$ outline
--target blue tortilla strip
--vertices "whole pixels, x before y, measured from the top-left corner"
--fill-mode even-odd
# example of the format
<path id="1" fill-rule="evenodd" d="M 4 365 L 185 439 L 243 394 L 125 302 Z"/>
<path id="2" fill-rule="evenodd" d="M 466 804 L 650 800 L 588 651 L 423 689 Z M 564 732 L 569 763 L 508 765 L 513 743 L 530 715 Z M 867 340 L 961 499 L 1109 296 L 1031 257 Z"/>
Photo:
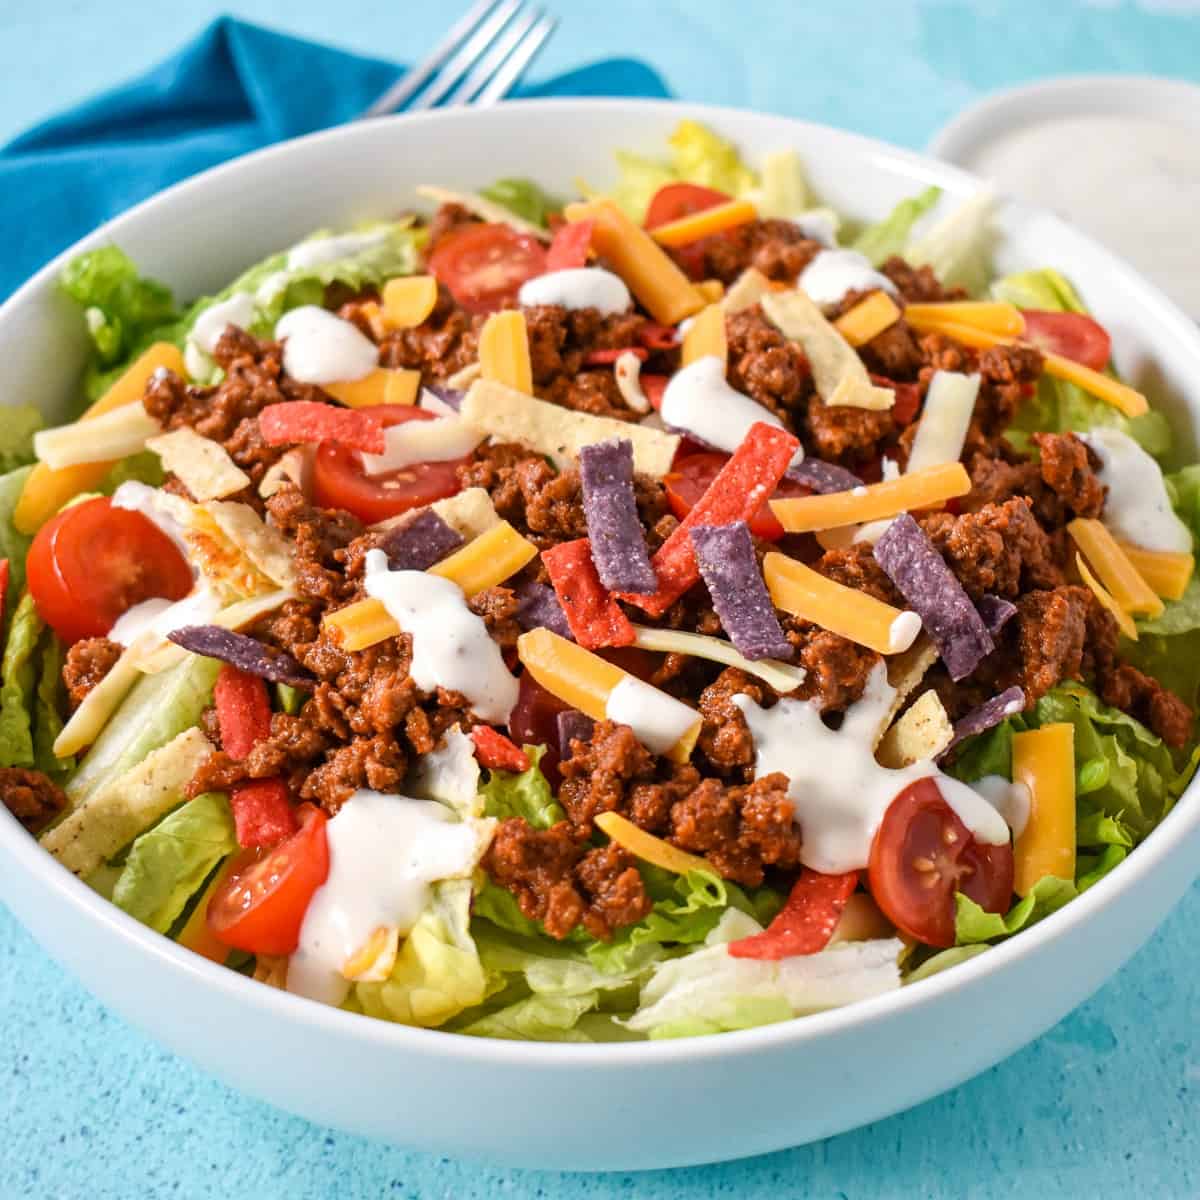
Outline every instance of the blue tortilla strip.
<path id="1" fill-rule="evenodd" d="M 845 468 L 819 459 L 806 458 L 799 463 L 788 468 L 784 477 L 809 487 L 819 494 L 827 494 L 850 490 L 864 483 L 861 479 Z"/>
<path id="2" fill-rule="evenodd" d="M 601 582 L 608 591 L 648 595 L 658 589 L 658 580 L 650 560 L 637 507 L 633 476 L 633 448 L 630 439 L 614 438 L 582 447 L 579 454 L 582 499 L 592 557 Z"/>
<path id="3" fill-rule="evenodd" d="M 794 652 L 781 627 L 762 576 L 747 523 L 739 521 L 725 526 L 697 526 L 689 530 L 700 573 L 708 589 L 718 616 L 733 645 L 747 659 L 756 660 L 766 658 L 790 659 Z"/>
<path id="4" fill-rule="evenodd" d="M 874 546 L 874 557 L 901 593 L 909 607 L 920 616 L 923 627 L 933 640 L 952 678 L 957 681 L 969 676 L 982 659 L 994 649 L 994 642 L 983 620 L 960 583 L 926 535 L 910 514 L 905 513 L 895 518 Z"/>
<path id="5" fill-rule="evenodd" d="M 460 410 L 465 394 L 463 390 L 436 385 L 426 384 L 424 388 L 456 412 Z"/>
<path id="6" fill-rule="evenodd" d="M 271 649 L 255 638 L 213 625 L 182 626 L 167 635 L 169 640 L 195 654 L 220 660 L 268 681 L 311 690 L 317 680 L 293 658 L 284 652 Z"/>
<path id="7" fill-rule="evenodd" d="M 405 570 L 424 571 L 464 545 L 463 537 L 431 509 L 425 509 L 404 524 L 387 531 L 378 545 L 387 556 L 389 569 L 394 571 Z"/>
<path id="8" fill-rule="evenodd" d="M 523 630 L 545 628 L 569 640 L 574 641 L 566 616 L 554 590 L 547 585 L 527 580 L 514 590 L 519 603 L 515 618 Z"/>
<path id="9" fill-rule="evenodd" d="M 984 594 L 975 605 L 988 631 L 994 638 L 1017 612 L 1016 605 L 1002 597 L 990 594 Z"/>
<path id="10" fill-rule="evenodd" d="M 986 732 L 1010 717 L 1024 711 L 1027 702 L 1025 693 L 1021 687 L 1013 686 L 991 698 L 961 718 L 954 726 L 953 738 L 938 759 L 948 756 L 965 738 Z"/>
<path id="11" fill-rule="evenodd" d="M 564 761 L 572 756 L 571 741 L 576 740 L 586 743 L 590 741 L 595 725 L 594 720 L 576 709 L 568 709 L 556 714 L 560 756 Z"/>

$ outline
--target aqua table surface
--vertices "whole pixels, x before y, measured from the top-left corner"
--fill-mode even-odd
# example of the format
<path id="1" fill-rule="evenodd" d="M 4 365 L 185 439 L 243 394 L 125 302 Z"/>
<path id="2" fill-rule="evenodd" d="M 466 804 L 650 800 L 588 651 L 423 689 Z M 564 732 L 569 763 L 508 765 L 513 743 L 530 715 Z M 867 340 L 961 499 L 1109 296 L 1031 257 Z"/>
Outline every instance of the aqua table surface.
<path id="1" fill-rule="evenodd" d="M 1128 1197 L 1174 1200 L 1200 1195 L 1200 1038 L 1195 1025 L 1200 1006 L 1200 887 L 1193 890 L 1148 945 L 1095 997 L 1035 1044 L 973 1081 L 908 1113 L 820 1144 L 721 1166 L 636 1175 L 591 1176 L 508 1171 L 416 1154 L 319 1129 L 234 1093 L 165 1052 L 101 1008 L 0 909 L 0 1200 L 21 1196 L 123 1200 L 134 1197 L 278 1197 L 525 1198 L 584 1200 L 736 1197 L 740 1200 L 899 1198 Z M 1158 73 L 1200 80 L 1200 1 L 1064 0 L 810 0 L 806 3 L 616 0 L 550 1 L 564 20 L 536 70 L 548 75 L 605 55 L 636 53 L 654 65 L 681 98 L 759 108 L 837 124 L 918 148 L 961 107 L 993 89 L 1048 75 L 1090 72 Z M 32 5 L 0 0 L 0 142 L 41 117 L 160 59 L 220 11 L 210 0 L 44 0 Z M 369 53 L 406 57 L 430 44 L 462 3 L 421 5 L 392 0 L 242 0 L 236 15 Z"/>

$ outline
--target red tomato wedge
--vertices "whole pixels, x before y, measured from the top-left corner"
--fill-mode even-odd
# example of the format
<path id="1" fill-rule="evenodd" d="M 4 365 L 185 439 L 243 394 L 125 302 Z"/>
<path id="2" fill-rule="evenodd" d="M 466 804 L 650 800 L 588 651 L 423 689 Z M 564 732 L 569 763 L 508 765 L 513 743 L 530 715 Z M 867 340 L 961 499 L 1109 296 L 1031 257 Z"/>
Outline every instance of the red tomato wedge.
<path id="1" fill-rule="evenodd" d="M 104 636 L 126 610 L 147 599 L 160 597 L 177 602 L 189 593 L 194 583 L 190 566 L 172 540 L 140 512 L 113 507 L 109 499 L 101 497 L 70 506 L 41 527 L 34 539 L 27 560 L 28 585 L 40 616 L 64 642 L 71 643 L 85 638 Z"/>
<path id="2" fill-rule="evenodd" d="M 706 451 L 677 459 L 670 474 L 664 478 L 668 501 L 674 514 L 682 520 L 708 488 L 730 457 L 720 452 Z M 777 542 L 786 532 L 767 504 L 748 522 L 753 536 Z M 805 496 L 812 492 L 806 485 L 784 478 L 774 493 L 774 499 Z"/>
<path id="3" fill-rule="evenodd" d="M 545 266 L 547 271 L 555 271 L 582 267 L 586 266 L 595 222 L 591 219 L 562 224 L 555 232 L 547 252 Z"/>
<path id="4" fill-rule="evenodd" d="M 498 223 L 469 225 L 440 239 L 428 259 L 427 268 L 448 289 L 463 308 L 474 313 L 491 313 L 515 301 L 521 283 L 547 271 L 547 251 L 535 237 L 517 232 L 507 225 Z"/>
<path id="5" fill-rule="evenodd" d="M 911 424 L 919 410 L 921 401 L 919 384 L 897 382 L 882 376 L 871 373 L 870 378 L 877 386 L 893 390 L 895 398 L 891 413 L 896 425 L 905 426 Z"/>
<path id="6" fill-rule="evenodd" d="M 307 803 L 296 812 L 301 825 L 295 833 L 268 851 L 246 851 L 236 862 L 225 882 L 209 903 L 207 921 L 211 933 L 224 944 L 258 954 L 287 955 L 297 948 L 302 923 L 312 896 L 328 877 L 329 861 L 325 813 Z"/>
<path id="7" fill-rule="evenodd" d="M 1101 370 L 1107 365 L 1111 352 L 1111 337 L 1102 325 L 1086 314 L 1033 310 L 1022 310 L 1025 326 L 1024 338 L 1044 351 L 1065 357 L 1097 371 Z"/>
<path id="8" fill-rule="evenodd" d="M 668 184 L 659 188 L 651 199 L 644 221 L 644 227 L 649 230 L 728 202 L 732 197 L 718 190 L 695 184 L 681 182 Z"/>
<path id="9" fill-rule="evenodd" d="M 367 523 L 372 523 L 456 494 L 460 489 L 456 468 L 467 458 L 417 464 L 377 475 L 366 475 L 359 452 L 334 442 L 320 444 L 314 460 L 313 486 L 316 502 L 320 507 L 345 509 Z M 385 428 L 408 421 L 436 419 L 436 415 L 423 409 L 402 405 L 378 405 L 369 410 L 380 418 Z"/>
<path id="10" fill-rule="evenodd" d="M 977 842 L 943 796 L 935 780 L 926 777 L 909 785 L 892 801 L 875 836 L 869 859 L 869 887 L 878 906 L 897 928 L 920 942 L 937 947 L 951 947 L 955 940 L 955 893 L 960 891 L 989 912 L 1006 913 L 1013 895 L 1014 863 L 1011 845 L 990 845 Z"/>
<path id="11" fill-rule="evenodd" d="M 729 943 L 728 952 L 732 957 L 771 960 L 817 953 L 828 945 L 847 902 L 858 885 L 858 871 L 834 875 L 824 874 L 805 868 L 796 882 L 784 906 L 763 933 Z"/>

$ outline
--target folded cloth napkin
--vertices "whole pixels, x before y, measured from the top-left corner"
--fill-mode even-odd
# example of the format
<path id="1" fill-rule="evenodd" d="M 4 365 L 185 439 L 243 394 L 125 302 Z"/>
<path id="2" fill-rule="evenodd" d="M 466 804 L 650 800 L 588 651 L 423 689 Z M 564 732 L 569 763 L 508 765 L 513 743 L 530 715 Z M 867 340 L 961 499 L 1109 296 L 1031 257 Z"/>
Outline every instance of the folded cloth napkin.
<path id="1" fill-rule="evenodd" d="M 222 16 L 168 60 L 146 74 L 44 122 L 0 149 L 0 227 L 13 232 L 0 259 L 0 301 L 56 253 L 127 207 L 192 174 L 268 144 L 345 122 L 359 113 L 405 69 L 397 64 L 358 56 Z M 650 68 L 635 60 L 615 59 L 598 62 L 518 91 L 517 96 L 668 96 L 664 83 Z"/>

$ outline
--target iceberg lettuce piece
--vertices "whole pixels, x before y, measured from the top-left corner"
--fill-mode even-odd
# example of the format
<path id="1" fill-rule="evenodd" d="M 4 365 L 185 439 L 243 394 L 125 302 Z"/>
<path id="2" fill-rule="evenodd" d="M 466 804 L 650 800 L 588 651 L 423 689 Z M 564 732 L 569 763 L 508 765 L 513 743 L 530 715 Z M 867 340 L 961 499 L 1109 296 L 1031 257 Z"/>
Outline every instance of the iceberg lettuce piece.
<path id="1" fill-rule="evenodd" d="M 956 940 L 959 945 L 989 942 L 1010 936 L 1034 924 L 1057 910 L 1076 897 L 1078 890 L 1073 881 L 1047 876 L 1038 881 L 1027 895 L 1015 904 L 1006 915 L 988 912 L 962 893 L 956 893 Z"/>
<path id="2" fill-rule="evenodd" d="M 547 227 L 549 214 L 561 210 L 562 203 L 551 196 L 533 180 L 524 178 L 504 178 L 481 190 L 480 194 L 535 225 Z"/>
<path id="3" fill-rule="evenodd" d="M 487 781 L 480 786 L 484 814 L 501 820 L 516 817 L 524 818 L 533 828 L 546 829 L 565 818 L 565 813 L 554 797 L 549 784 L 539 765 L 547 749 L 543 746 L 525 746 L 525 751 L 531 762 L 529 769 L 519 774 L 498 770 L 489 770 Z"/>
<path id="4" fill-rule="evenodd" d="M 22 467 L 0 475 L 0 559 L 7 559 L 9 563 L 9 574 L 3 628 L 9 625 L 16 606 L 16 599 L 23 591 L 25 579 L 25 560 L 33 538 L 18 532 L 12 520 L 13 514 L 27 479 L 32 471 L 32 467 Z"/>
<path id="5" fill-rule="evenodd" d="M 998 236 L 994 218 L 996 204 L 994 194 L 985 190 L 976 193 L 938 221 L 921 236 L 909 242 L 903 256 L 914 266 L 929 265 L 944 285 L 964 287 L 973 297 L 982 294 L 992 275 L 992 258 Z"/>
<path id="6" fill-rule="evenodd" d="M 228 799 L 223 793 L 204 793 L 173 811 L 133 842 L 111 893 L 112 902 L 138 920 L 161 933 L 166 933 L 180 916 L 190 898 L 201 889 L 212 872 L 238 845 Z"/>
<path id="7" fill-rule="evenodd" d="M 0 668 L 0 767 L 33 767 L 35 763 L 33 732 L 33 718 L 37 680 L 36 652 L 44 627 L 38 615 L 31 594 L 25 593 L 13 614 Z"/>
<path id="8" fill-rule="evenodd" d="M 917 194 L 900 201 L 886 218 L 863 229 L 850 244 L 850 248 L 864 255 L 877 268 L 891 256 L 901 254 L 910 239 L 913 228 L 920 218 L 937 204 L 943 191 L 938 187 L 932 186 Z"/>

